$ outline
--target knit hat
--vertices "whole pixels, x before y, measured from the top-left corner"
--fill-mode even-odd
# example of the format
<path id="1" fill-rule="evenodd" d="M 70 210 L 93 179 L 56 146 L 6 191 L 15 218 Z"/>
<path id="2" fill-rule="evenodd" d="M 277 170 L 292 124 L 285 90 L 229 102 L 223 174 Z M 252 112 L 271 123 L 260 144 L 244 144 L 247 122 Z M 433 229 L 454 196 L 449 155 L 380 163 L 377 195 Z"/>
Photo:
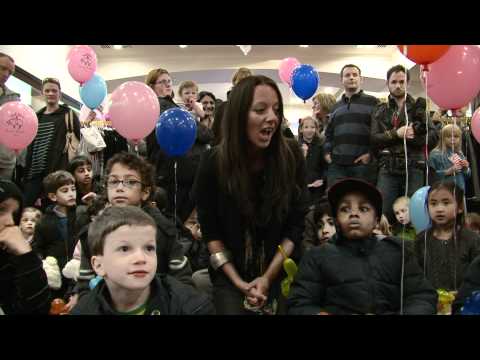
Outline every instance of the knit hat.
<path id="1" fill-rule="evenodd" d="M 380 218 L 382 214 L 382 203 L 383 201 L 381 192 L 376 187 L 365 181 L 354 178 L 346 178 L 337 182 L 330 187 L 328 191 L 328 198 L 332 211 L 334 217 L 336 217 L 339 202 L 347 193 L 358 192 L 366 196 L 375 208 L 377 217 Z"/>

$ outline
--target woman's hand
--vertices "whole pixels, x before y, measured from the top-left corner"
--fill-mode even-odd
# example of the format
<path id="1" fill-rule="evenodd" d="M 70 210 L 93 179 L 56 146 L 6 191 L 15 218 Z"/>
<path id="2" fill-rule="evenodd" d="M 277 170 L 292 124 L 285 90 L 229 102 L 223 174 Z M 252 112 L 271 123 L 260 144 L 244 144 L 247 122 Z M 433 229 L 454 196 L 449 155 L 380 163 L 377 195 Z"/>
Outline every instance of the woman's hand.
<path id="1" fill-rule="evenodd" d="M 29 243 L 25 240 L 21 231 L 18 226 L 7 226 L 0 231 L 0 248 L 1 248 L 14 255 L 22 255 L 27 253 L 31 251 L 32 249 Z"/>
<path id="2" fill-rule="evenodd" d="M 270 281 L 264 276 L 260 276 L 248 284 L 250 288 L 249 292 L 251 295 L 247 297 L 247 301 L 252 305 L 260 307 L 264 306 L 267 300 L 270 286 Z"/>

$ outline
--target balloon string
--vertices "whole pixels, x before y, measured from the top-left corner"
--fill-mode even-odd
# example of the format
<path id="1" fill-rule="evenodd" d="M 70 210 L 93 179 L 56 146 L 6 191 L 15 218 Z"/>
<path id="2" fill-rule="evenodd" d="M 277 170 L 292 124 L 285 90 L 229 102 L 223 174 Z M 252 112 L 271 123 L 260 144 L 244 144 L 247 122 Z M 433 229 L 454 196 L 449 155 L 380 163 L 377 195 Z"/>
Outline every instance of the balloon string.
<path id="1" fill-rule="evenodd" d="M 177 191 L 178 187 L 177 180 L 177 160 L 175 160 L 174 165 L 174 180 L 175 184 L 174 199 L 174 221 L 176 232 L 176 236 L 178 242 L 179 240 L 179 234 L 177 226 Z"/>
<path id="2" fill-rule="evenodd" d="M 404 100 L 404 104 L 403 104 L 405 116 L 405 130 L 403 136 L 404 149 L 405 163 L 405 175 L 406 173 L 405 182 L 405 197 L 409 196 L 408 195 L 409 174 L 408 169 L 408 155 L 406 137 L 409 124 L 409 120 L 407 108 L 408 82 L 406 82 Z M 406 224 L 403 224 L 402 229 L 402 265 L 401 272 L 400 295 L 400 314 L 403 315 L 403 308 L 404 284 L 405 262 L 405 228 Z M 405 45 L 404 50 L 405 57 L 407 51 L 406 47 Z M 407 69 L 407 66 L 404 67 Z"/>
<path id="3" fill-rule="evenodd" d="M 428 162 L 429 158 L 428 141 L 429 130 L 428 121 L 428 115 L 429 117 L 428 108 L 428 71 L 426 67 L 424 72 L 425 86 L 426 111 L 426 151 L 425 149 L 426 155 L 425 165 L 426 169 L 426 186 L 429 186 L 429 169 Z M 426 277 L 426 270 L 427 248 L 427 233 L 428 229 L 425 229 L 424 238 L 424 258 L 423 265 L 424 277 Z M 428 204 L 427 207 L 428 210 Z"/>
<path id="4" fill-rule="evenodd" d="M 454 267 L 454 290 L 457 291 L 457 243 L 456 238 L 457 222 L 457 217 L 458 209 L 459 205 L 456 199 L 457 175 L 456 168 L 453 175 L 454 177 L 454 183 L 455 185 L 453 191 L 453 197 L 457 207 L 457 211 L 455 212 L 454 223 L 453 233 L 454 247 L 455 255 L 454 260 L 455 258 Z M 456 154 L 456 151 L 454 141 L 454 131 L 457 126 L 457 122 L 456 120 L 457 114 L 455 110 L 452 110 L 453 120 L 453 127 L 451 132 L 452 152 L 452 156 Z"/>

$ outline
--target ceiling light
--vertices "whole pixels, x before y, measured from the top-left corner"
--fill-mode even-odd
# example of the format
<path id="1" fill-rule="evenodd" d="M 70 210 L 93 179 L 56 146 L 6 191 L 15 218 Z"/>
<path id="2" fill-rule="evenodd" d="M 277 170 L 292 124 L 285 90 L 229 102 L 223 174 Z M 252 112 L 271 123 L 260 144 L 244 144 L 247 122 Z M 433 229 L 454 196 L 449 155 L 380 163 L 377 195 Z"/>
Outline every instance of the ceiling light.
<path id="1" fill-rule="evenodd" d="M 184 48 L 188 47 L 188 45 L 179 45 L 179 47 L 183 49 Z"/>
<path id="2" fill-rule="evenodd" d="M 251 45 L 237 45 L 235 46 L 239 47 L 245 56 L 251 51 L 252 47 Z"/>
<path id="3" fill-rule="evenodd" d="M 357 48 L 363 48 L 367 49 L 370 48 L 374 48 L 378 45 L 356 45 Z"/>
<path id="4" fill-rule="evenodd" d="M 119 50 L 123 49 L 123 45 L 113 45 L 113 48 L 117 50 Z"/>
<path id="5" fill-rule="evenodd" d="M 308 46 L 310 45 L 299 45 L 299 47 L 306 48 L 310 47 Z"/>

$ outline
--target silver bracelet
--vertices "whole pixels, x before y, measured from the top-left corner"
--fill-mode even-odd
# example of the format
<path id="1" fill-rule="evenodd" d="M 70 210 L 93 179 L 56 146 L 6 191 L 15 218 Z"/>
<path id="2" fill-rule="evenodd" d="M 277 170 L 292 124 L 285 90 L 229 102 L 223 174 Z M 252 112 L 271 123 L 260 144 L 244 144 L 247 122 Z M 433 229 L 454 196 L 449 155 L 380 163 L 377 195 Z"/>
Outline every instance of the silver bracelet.
<path id="1" fill-rule="evenodd" d="M 210 263 L 213 269 L 216 270 L 218 269 L 228 262 L 230 262 L 232 258 L 231 253 L 227 250 L 223 250 L 223 251 L 215 253 L 210 255 Z"/>

